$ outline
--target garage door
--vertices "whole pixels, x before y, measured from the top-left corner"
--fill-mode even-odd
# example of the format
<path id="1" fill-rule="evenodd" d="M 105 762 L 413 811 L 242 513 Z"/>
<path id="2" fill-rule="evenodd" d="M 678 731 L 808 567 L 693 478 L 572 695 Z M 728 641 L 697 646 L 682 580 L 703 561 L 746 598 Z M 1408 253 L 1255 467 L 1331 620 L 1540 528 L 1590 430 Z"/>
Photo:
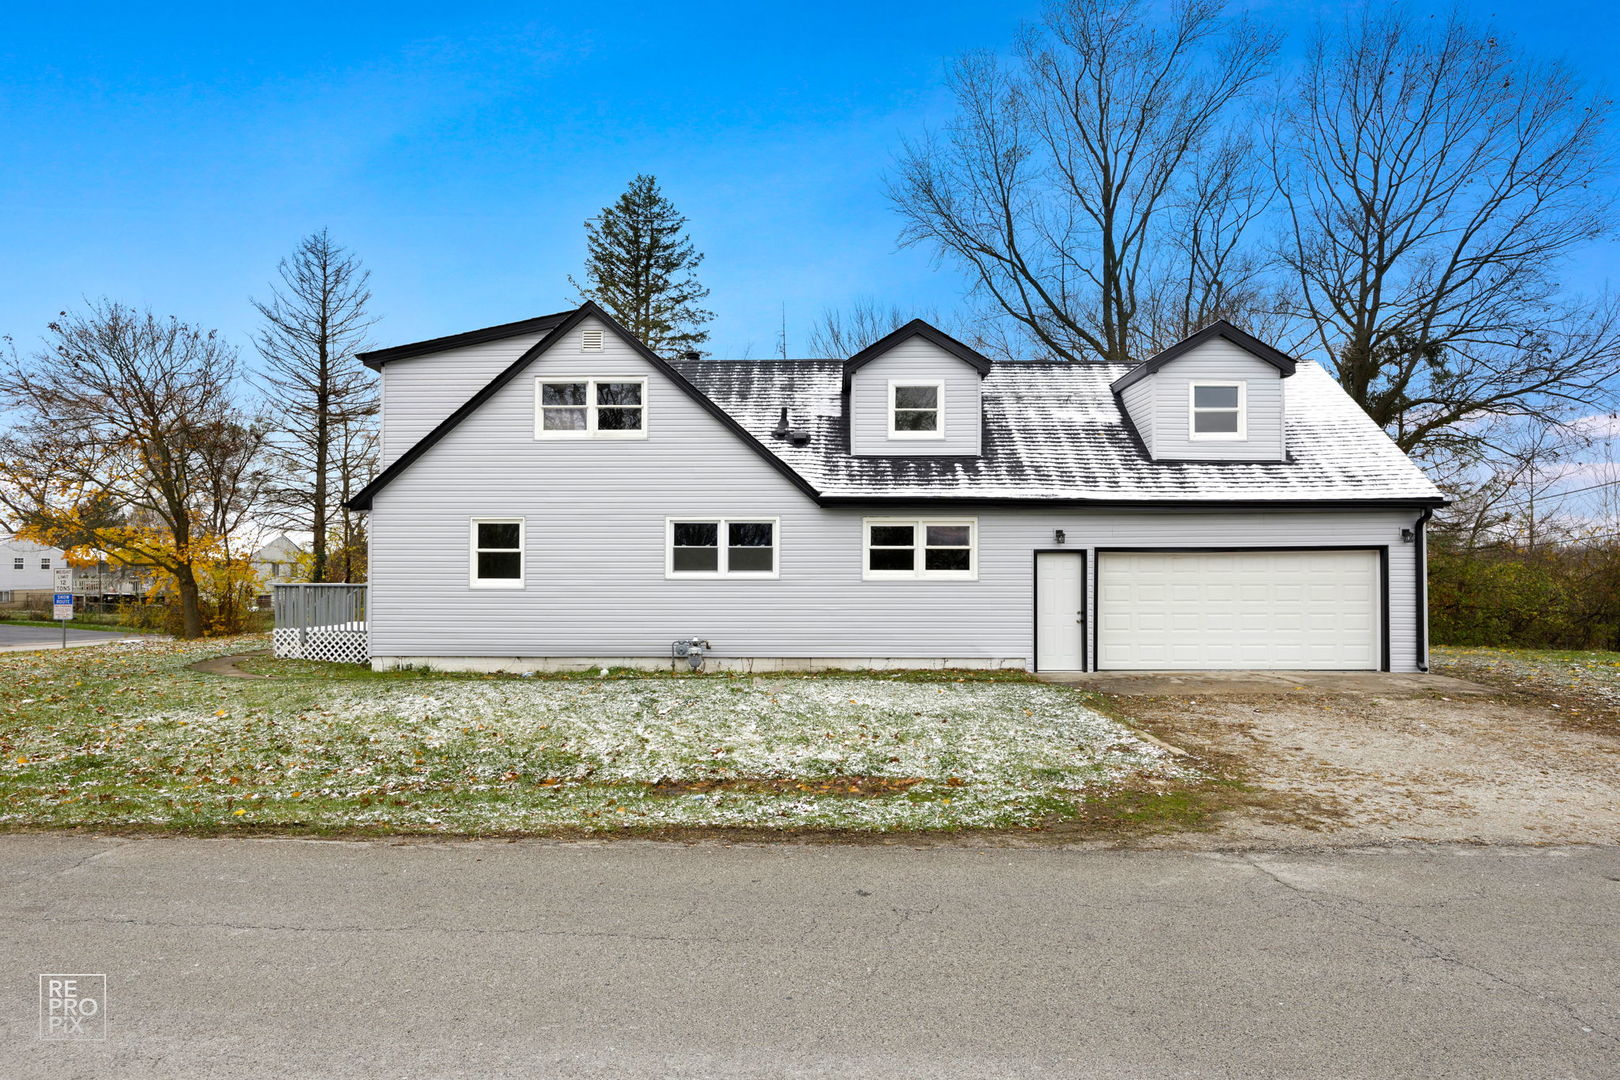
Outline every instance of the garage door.
<path id="1" fill-rule="evenodd" d="M 1250 552 L 1107 552 L 1098 554 L 1097 643 L 1099 669 L 1121 670 L 1284 669 L 1376 669 L 1380 667 L 1381 588 L 1379 559 L 1376 551 L 1275 551 Z"/>

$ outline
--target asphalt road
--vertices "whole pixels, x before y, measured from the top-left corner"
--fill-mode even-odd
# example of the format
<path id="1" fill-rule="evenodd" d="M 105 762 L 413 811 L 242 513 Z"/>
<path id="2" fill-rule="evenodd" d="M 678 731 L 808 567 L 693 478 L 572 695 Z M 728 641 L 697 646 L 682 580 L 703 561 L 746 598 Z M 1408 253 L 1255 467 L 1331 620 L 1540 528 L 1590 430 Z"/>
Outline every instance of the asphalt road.
<path id="1" fill-rule="evenodd" d="M 28 835 L 0 838 L 3 1072 L 6 1077 L 1087 1077 L 1616 1077 L 1620 1072 L 1620 849 L 1436 848 L 1272 854 L 1179 854 L 1017 849 L 513 843 L 420 844 L 110 839 Z M 49 1042 L 36 1038 L 39 973 L 106 973 L 109 981 L 105 1042 Z"/>
<path id="2" fill-rule="evenodd" d="M 60 628 L 5 625 L 0 625 L 0 652 L 21 651 L 60 647 L 64 639 Z M 101 644 L 125 640 L 140 639 L 141 635 L 118 631 L 91 631 L 71 629 L 67 633 L 67 640 L 70 647 Z"/>

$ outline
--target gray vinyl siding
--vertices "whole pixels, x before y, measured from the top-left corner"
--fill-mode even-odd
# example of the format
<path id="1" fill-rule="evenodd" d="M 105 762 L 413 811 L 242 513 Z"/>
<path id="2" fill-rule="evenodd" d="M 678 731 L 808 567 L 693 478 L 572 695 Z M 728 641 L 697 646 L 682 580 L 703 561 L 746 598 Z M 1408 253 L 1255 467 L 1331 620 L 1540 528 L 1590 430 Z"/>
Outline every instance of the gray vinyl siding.
<path id="1" fill-rule="evenodd" d="M 382 431 L 379 468 L 388 466 L 541 339 L 542 334 L 527 334 L 452 350 L 387 362 L 381 369 Z"/>
<path id="2" fill-rule="evenodd" d="M 912 337 L 856 371 L 850 389 L 851 453 L 863 456 L 901 455 L 918 456 L 978 455 L 981 449 L 981 377 L 975 369 L 920 337 Z M 889 439 L 889 381 L 894 380 L 944 381 L 944 439 Z"/>
<path id="3" fill-rule="evenodd" d="M 1222 339 L 1213 339 L 1170 363 L 1136 385 L 1152 386 L 1153 404 L 1150 423 L 1153 457 L 1163 460 L 1226 460 L 1277 461 L 1285 458 L 1283 389 L 1279 370 L 1243 349 Z M 1195 381 L 1246 381 L 1247 441 L 1204 441 L 1189 439 L 1190 385 Z M 1132 419 L 1140 415 L 1132 404 Z"/>
<path id="4" fill-rule="evenodd" d="M 934 508 L 916 516 L 977 517 L 979 525 L 978 581 L 864 581 L 862 518 L 907 516 L 907 509 L 822 509 L 608 332 L 604 351 L 585 355 L 561 345 L 506 387 L 377 496 L 372 516 L 370 621 L 374 657 L 642 657 L 666 655 L 671 639 L 708 637 L 720 658 L 944 657 L 1025 662 L 1033 655 L 1033 551 L 1053 546 L 1053 529 L 1065 529 L 1069 548 L 1362 545 L 1390 547 L 1391 656 L 1396 670 L 1415 669 L 1414 546 L 1400 542 L 1399 529 L 1413 525 L 1416 511 L 1230 512 Z M 628 375 L 648 378 L 648 439 L 632 441 L 534 440 L 533 379 L 546 377 Z M 665 518 L 682 516 L 779 517 L 779 578 L 666 580 Z M 525 587 L 517 591 L 469 587 L 468 520 L 477 517 L 522 517 L 526 520 Z"/>
<path id="5" fill-rule="evenodd" d="M 1154 455 L 1154 406 L 1155 376 L 1151 375 L 1127 387 L 1120 395 L 1121 403 L 1150 457 Z"/>

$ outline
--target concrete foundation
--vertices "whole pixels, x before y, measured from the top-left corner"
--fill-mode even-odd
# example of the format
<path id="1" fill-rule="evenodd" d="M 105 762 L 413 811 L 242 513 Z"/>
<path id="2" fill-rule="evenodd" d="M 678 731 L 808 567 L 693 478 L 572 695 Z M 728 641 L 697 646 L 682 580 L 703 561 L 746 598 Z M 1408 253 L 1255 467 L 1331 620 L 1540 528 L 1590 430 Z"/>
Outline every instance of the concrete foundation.
<path id="1" fill-rule="evenodd" d="M 485 673 L 507 673 L 581 671 L 604 668 L 628 668 L 653 671 L 689 671 L 687 661 L 662 656 L 561 657 L 398 656 L 372 656 L 372 670 L 422 669 Z M 919 670 L 968 669 L 1026 669 L 1028 662 L 1026 658 L 924 658 L 843 657 L 823 658 L 765 657 L 722 657 L 706 656 L 703 670 L 713 672 L 762 673 L 801 671 L 914 669 Z"/>

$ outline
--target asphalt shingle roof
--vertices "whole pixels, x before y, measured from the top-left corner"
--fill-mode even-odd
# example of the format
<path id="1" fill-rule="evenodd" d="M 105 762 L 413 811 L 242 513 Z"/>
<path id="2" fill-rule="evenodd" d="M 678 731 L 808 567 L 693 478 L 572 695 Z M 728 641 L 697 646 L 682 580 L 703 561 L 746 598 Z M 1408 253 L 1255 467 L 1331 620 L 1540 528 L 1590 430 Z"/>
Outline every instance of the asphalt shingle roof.
<path id="1" fill-rule="evenodd" d="M 983 454 L 979 457 L 860 457 L 850 454 L 841 398 L 842 360 L 674 361 L 673 367 L 827 499 L 930 498 L 1165 502 L 1442 501 L 1444 496 L 1317 363 L 1300 361 L 1294 375 L 1284 379 L 1286 463 L 1191 463 L 1151 461 L 1126 420 L 1109 384 L 1129 370 L 1129 365 L 997 362 L 983 380 Z M 771 434 L 785 405 L 792 425 L 810 431 L 810 441 L 800 446 Z"/>

